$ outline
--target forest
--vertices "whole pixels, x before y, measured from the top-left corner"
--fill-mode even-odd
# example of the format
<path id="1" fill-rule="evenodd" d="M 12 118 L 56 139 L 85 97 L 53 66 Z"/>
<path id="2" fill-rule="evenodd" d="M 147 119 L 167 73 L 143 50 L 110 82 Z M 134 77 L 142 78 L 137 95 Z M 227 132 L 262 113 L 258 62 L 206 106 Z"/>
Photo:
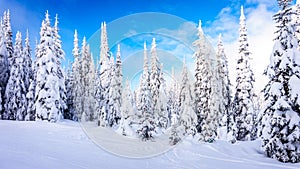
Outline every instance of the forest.
<path id="1" fill-rule="evenodd" d="M 53 123 L 66 119 L 81 122 L 91 122 L 100 127 L 110 128 L 125 137 L 135 137 L 143 141 L 155 140 L 158 136 L 170 131 L 169 144 L 175 145 L 187 136 L 197 137 L 200 142 L 213 143 L 217 140 L 226 140 L 233 144 L 240 141 L 262 140 L 262 148 L 267 156 L 283 162 L 300 163 L 300 23 L 300 4 L 292 5 L 289 0 L 278 0 L 280 9 L 273 17 L 276 24 L 273 51 L 270 51 L 270 62 L 264 73 L 270 79 L 262 92 L 263 99 L 257 103 L 259 93 L 255 93 L 253 87 L 256 82 L 250 62 L 251 54 L 248 41 L 246 19 L 242 6 L 240 15 L 239 46 L 236 68 L 236 86 L 232 87 L 229 79 L 228 62 L 220 34 L 215 57 L 211 57 L 208 43 L 200 20 L 198 26 L 198 39 L 192 44 L 196 49 L 194 53 L 195 69 L 193 73 L 193 80 L 189 78 L 187 67 L 184 60 L 179 82 L 173 75 L 172 81 L 167 83 L 157 51 L 157 45 L 154 37 L 150 49 L 144 42 L 144 56 L 143 71 L 137 88 L 133 91 L 128 80 L 123 85 L 122 62 L 121 48 L 120 44 L 114 57 L 108 44 L 108 36 L 105 21 L 101 25 L 100 49 L 99 63 L 94 63 L 94 58 L 90 51 L 90 46 L 84 37 L 80 46 L 77 32 L 75 29 L 72 53 L 74 60 L 66 70 L 62 68 L 61 63 L 65 56 L 59 31 L 57 14 L 52 25 L 50 21 L 50 14 L 46 12 L 40 28 L 39 38 L 34 49 L 30 45 L 28 30 L 23 42 L 22 34 L 17 30 L 14 41 L 10 20 L 10 10 L 5 11 L 1 19 L 0 34 L 0 119 L 5 120 L 28 121 L 48 121 Z"/>

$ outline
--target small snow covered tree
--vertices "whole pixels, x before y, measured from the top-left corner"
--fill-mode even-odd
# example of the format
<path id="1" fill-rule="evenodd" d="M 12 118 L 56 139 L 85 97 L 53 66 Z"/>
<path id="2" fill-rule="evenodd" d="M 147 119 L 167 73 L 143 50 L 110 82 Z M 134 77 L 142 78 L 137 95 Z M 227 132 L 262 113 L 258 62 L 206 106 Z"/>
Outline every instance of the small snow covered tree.
<path id="1" fill-rule="evenodd" d="M 0 26 L 0 71 L 0 92 L 1 100 L 0 109 L 1 107 L 0 116 L 1 116 L 0 119 L 4 119 L 3 115 L 2 114 L 4 109 L 3 108 L 5 91 L 7 83 L 9 76 L 9 69 L 8 56 L 9 54 L 6 47 L 6 41 L 5 34 L 3 30 L 3 23 L 1 19 Z"/>
<path id="2" fill-rule="evenodd" d="M 28 30 L 27 29 L 25 41 L 25 45 L 23 49 L 24 60 L 25 64 L 24 66 L 25 68 L 25 72 L 24 70 L 25 74 L 24 79 L 25 87 L 27 91 L 27 93 L 30 85 L 30 80 L 33 79 L 32 62 L 31 53 L 31 49 L 30 45 L 29 36 Z"/>
<path id="3" fill-rule="evenodd" d="M 46 15 L 44 20 L 43 20 L 40 32 L 40 42 L 37 49 L 36 54 L 36 89 L 35 87 L 36 95 L 36 100 L 35 104 L 36 108 L 36 120 L 47 120 L 53 122 L 55 122 L 61 118 L 63 113 L 62 109 L 63 110 L 65 106 L 64 99 L 61 95 L 64 95 L 64 77 L 61 70 L 60 61 L 63 57 L 58 52 L 57 43 L 56 39 L 59 37 L 54 37 L 53 33 L 53 29 L 50 24 L 49 15 L 47 10 Z"/>
<path id="4" fill-rule="evenodd" d="M 5 115 L 6 119 L 13 120 L 24 120 L 26 114 L 27 104 L 26 96 L 27 90 L 25 86 L 25 61 L 23 53 L 22 40 L 21 33 L 17 31 L 16 37 L 13 56 L 11 60 L 11 66 L 10 75 L 6 89 L 5 96 Z"/>
<path id="5" fill-rule="evenodd" d="M 196 62 L 195 79 L 196 79 L 194 87 L 195 99 L 194 104 L 195 102 L 195 111 L 197 115 L 197 121 L 198 119 L 197 128 L 197 132 L 199 133 L 201 141 L 211 142 L 215 139 L 217 134 L 218 118 L 218 112 L 215 111 L 215 100 L 213 83 L 213 75 L 214 67 L 213 63 L 212 58 L 209 57 L 210 53 L 208 43 L 204 35 L 201 25 L 201 21 L 199 21 L 198 29 L 198 33 L 199 39 L 194 42 L 194 46 L 198 47 L 194 55 Z"/>
<path id="6" fill-rule="evenodd" d="M 231 120 L 228 119 L 232 118 L 230 109 L 231 95 L 230 86 L 231 86 L 229 78 L 228 69 L 228 65 L 227 58 L 225 54 L 224 47 L 222 41 L 222 36 L 220 33 L 219 38 L 219 40 L 217 48 L 217 62 L 216 69 L 217 77 L 216 77 L 219 81 L 219 88 L 218 86 L 219 92 L 220 92 L 218 97 L 219 97 L 220 102 L 219 103 L 220 108 L 219 117 L 219 122 L 218 120 L 219 126 L 218 133 L 218 137 L 222 139 L 226 139 L 226 137 L 228 130 L 228 126 L 233 124 L 228 124 Z"/>
<path id="7" fill-rule="evenodd" d="M 276 22 L 277 31 L 275 32 L 276 36 L 272 53 L 270 57 L 270 63 L 265 72 L 269 79 L 268 83 L 264 89 L 265 104 L 258 116 L 261 123 L 259 132 L 259 136 L 263 139 L 262 147 L 267 156 L 278 160 L 282 162 L 300 162 L 300 92 L 299 88 L 300 80 L 300 59 L 299 61 L 300 52 L 297 50 L 298 46 L 298 42 L 295 36 L 295 26 L 291 21 L 292 10 L 290 7 L 291 0 L 278 0 L 279 7 L 281 8 L 273 17 Z"/>
<path id="8" fill-rule="evenodd" d="M 249 46 L 248 42 L 246 25 L 245 20 L 245 16 L 243 11 L 243 7 L 241 7 L 240 25 L 239 50 L 239 57 L 237 61 L 237 65 L 236 69 L 237 73 L 236 82 L 237 82 L 235 96 L 233 102 L 233 111 L 236 123 L 237 131 L 236 135 L 236 139 L 244 141 L 248 140 L 252 140 L 256 137 L 255 130 L 255 121 L 254 117 L 255 113 L 254 106 L 253 102 L 254 90 L 253 86 L 255 81 L 253 72 L 250 65 L 250 53 L 248 47 Z"/>
<path id="9" fill-rule="evenodd" d="M 174 68 L 172 68 L 172 82 L 169 90 L 168 93 L 167 109 L 168 113 L 169 122 L 168 126 L 170 126 L 175 123 L 172 121 L 172 117 L 176 115 L 178 116 L 179 115 L 178 94 L 178 83 L 175 77 Z"/>
<path id="10" fill-rule="evenodd" d="M 80 121 L 83 110 L 82 100 L 83 96 L 83 90 L 81 74 L 81 66 L 80 51 L 78 43 L 78 37 L 77 30 L 75 30 L 74 37 L 74 47 L 72 51 L 73 57 L 74 57 L 74 61 L 72 65 L 73 78 L 74 78 L 73 84 L 72 89 L 73 87 L 72 94 L 74 107 L 74 111 L 73 120 L 78 121 Z"/>
<path id="11" fill-rule="evenodd" d="M 122 94 L 122 105 L 120 109 L 121 111 L 121 118 L 119 127 L 117 131 L 119 133 L 126 136 L 133 136 L 134 134 L 134 133 L 130 125 L 131 125 L 132 119 L 134 115 L 134 111 L 132 103 L 132 96 L 129 82 L 127 79 L 125 88 Z"/>

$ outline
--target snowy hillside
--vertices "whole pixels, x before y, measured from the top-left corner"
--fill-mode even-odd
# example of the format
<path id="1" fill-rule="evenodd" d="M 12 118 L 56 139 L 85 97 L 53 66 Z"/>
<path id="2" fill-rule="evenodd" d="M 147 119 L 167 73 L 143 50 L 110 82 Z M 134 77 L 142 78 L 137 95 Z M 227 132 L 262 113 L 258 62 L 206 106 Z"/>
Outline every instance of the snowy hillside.
<path id="1" fill-rule="evenodd" d="M 200 143 L 189 138 L 177 146 L 166 153 L 149 158 L 144 158 L 136 159 L 120 157 L 105 151 L 93 143 L 86 135 L 78 123 L 66 120 L 58 123 L 32 122 L 0 121 L 0 133 L 1 137 L 0 142 L 0 168 L 3 169 L 24 169 L 41 168 L 45 169 L 49 168 L 63 169 L 67 168 L 86 169 L 101 168 L 108 169 L 112 168 L 141 169 L 168 168 L 172 169 L 181 168 L 225 169 L 229 168 L 248 169 L 300 169 L 300 164 L 281 163 L 273 159 L 264 157 L 260 148 L 260 141 L 246 142 L 239 142 L 233 145 L 223 141 L 217 141 L 214 143 Z M 119 148 L 129 146 L 120 142 Z M 110 132 L 107 128 L 103 128 L 103 136 L 106 132 Z M 106 138 L 107 142 L 114 142 L 114 140 L 110 140 Z"/>

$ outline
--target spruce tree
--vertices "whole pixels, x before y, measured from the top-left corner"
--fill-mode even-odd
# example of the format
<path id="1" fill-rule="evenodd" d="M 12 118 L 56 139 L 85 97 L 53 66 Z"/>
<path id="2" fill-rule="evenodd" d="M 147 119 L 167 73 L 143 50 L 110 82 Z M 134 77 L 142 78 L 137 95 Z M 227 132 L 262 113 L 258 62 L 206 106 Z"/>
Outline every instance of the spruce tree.
<path id="1" fill-rule="evenodd" d="M 197 131 L 200 136 L 200 141 L 211 142 L 215 140 L 217 134 L 217 130 L 218 112 L 215 111 L 216 102 L 214 92 L 214 83 L 213 78 L 214 64 L 212 58 L 210 58 L 210 50 L 209 52 L 210 47 L 204 35 L 201 25 L 201 21 L 199 21 L 198 30 L 198 35 L 199 39 L 194 42 L 194 46 L 198 47 L 194 55 L 196 60 L 195 81 L 194 85 L 195 101 L 194 100 L 195 105 L 195 109 L 197 116 Z"/>
<path id="2" fill-rule="evenodd" d="M 74 47 L 72 51 L 73 57 L 74 57 L 74 61 L 72 65 L 72 69 L 74 80 L 72 94 L 74 106 L 74 111 L 73 120 L 78 121 L 80 121 L 83 110 L 82 100 L 83 94 L 83 90 L 81 74 L 81 64 L 80 51 L 78 43 L 78 37 L 77 30 L 75 30 L 74 37 Z"/>
<path id="3" fill-rule="evenodd" d="M 17 31 L 16 37 L 13 56 L 11 59 L 11 66 L 10 75 L 6 89 L 5 96 L 5 111 L 4 116 L 6 119 L 13 120 L 24 120 L 26 113 L 27 105 L 26 94 L 27 90 L 25 86 L 25 59 L 23 53 L 22 40 L 21 33 Z"/>
<path id="4" fill-rule="evenodd" d="M 229 126 L 231 131 L 232 121 L 233 123 L 233 121 L 229 119 L 233 119 L 232 116 L 230 109 L 231 99 L 231 95 L 230 86 L 231 86 L 229 78 L 227 57 L 225 53 L 223 44 L 222 40 L 222 36 L 220 33 L 219 38 L 219 40 L 216 53 L 217 59 L 216 72 L 218 76 L 216 77 L 219 81 L 219 86 L 218 88 L 220 93 L 219 94 L 219 100 L 220 100 L 219 104 L 220 108 L 219 121 L 219 128 L 218 137 L 224 139 L 226 139 L 227 132 L 229 131 Z"/>
<path id="5" fill-rule="evenodd" d="M 4 29 L 3 26 L 4 26 L 2 21 L 1 19 L 0 26 L 0 71 L 0 93 L 1 99 L 0 97 L 1 102 L 0 107 L 1 111 L 0 112 L 0 119 L 6 119 L 3 117 L 3 113 L 4 107 L 3 109 L 4 103 L 4 99 L 5 91 L 9 75 L 9 65 L 8 58 L 9 54 L 6 47 L 6 41 L 5 34 L 3 30 Z"/>
<path id="6" fill-rule="evenodd" d="M 290 6 L 291 0 L 278 0 L 278 2 L 280 9 L 273 17 L 276 23 L 277 30 L 275 33 L 276 37 L 274 40 L 274 45 L 272 53 L 270 57 L 270 62 L 265 72 L 269 79 L 269 81 L 264 89 L 265 104 L 258 116 L 261 123 L 259 133 L 259 135 L 262 139 L 262 147 L 267 156 L 278 160 L 282 162 L 300 162 L 300 97 L 299 99 L 300 92 L 299 88 L 300 80 L 300 65 L 299 58 L 300 54 L 297 49 L 298 45 L 298 41 L 294 34 L 295 30 L 295 24 L 291 21 L 292 9 Z"/>
<path id="7" fill-rule="evenodd" d="M 55 122 L 61 118 L 63 114 L 63 109 L 65 108 L 64 97 L 63 98 L 64 92 L 64 77 L 61 70 L 60 61 L 62 57 L 59 53 L 56 40 L 55 39 L 59 38 L 54 34 L 53 36 L 53 29 L 50 24 L 49 15 L 47 11 L 41 27 L 40 34 L 40 42 L 37 49 L 36 60 L 36 89 L 35 87 L 36 95 L 36 103 L 35 101 L 36 109 L 36 120 L 47 120 L 51 122 Z"/>
<path id="8" fill-rule="evenodd" d="M 253 100 L 254 92 L 253 86 L 255 81 L 253 72 L 250 65 L 250 52 L 248 48 L 249 46 L 248 42 L 246 25 L 245 20 L 246 19 L 243 11 L 243 7 L 241 7 L 240 25 L 239 48 L 239 58 L 238 56 L 236 71 L 237 71 L 236 84 L 236 88 L 235 96 L 233 102 L 233 111 L 236 123 L 237 131 L 236 135 L 236 139 L 244 141 L 247 140 L 253 140 L 255 137 L 255 118 L 254 120 L 255 113 Z"/>
<path id="9" fill-rule="evenodd" d="M 8 54 L 9 67 L 9 71 L 10 70 L 13 54 L 13 35 L 11 26 L 10 11 L 8 10 L 4 12 L 3 21 L 3 26 L 2 28 L 4 32 L 5 38 L 6 39 L 5 42 Z"/>
<path id="10" fill-rule="evenodd" d="M 24 60 L 25 64 L 24 67 L 25 65 L 25 72 L 24 81 L 26 90 L 28 93 L 29 85 L 30 87 L 30 82 L 33 78 L 32 62 L 31 53 L 31 49 L 30 45 L 29 36 L 28 30 L 27 29 L 25 41 L 25 45 L 23 49 Z"/>

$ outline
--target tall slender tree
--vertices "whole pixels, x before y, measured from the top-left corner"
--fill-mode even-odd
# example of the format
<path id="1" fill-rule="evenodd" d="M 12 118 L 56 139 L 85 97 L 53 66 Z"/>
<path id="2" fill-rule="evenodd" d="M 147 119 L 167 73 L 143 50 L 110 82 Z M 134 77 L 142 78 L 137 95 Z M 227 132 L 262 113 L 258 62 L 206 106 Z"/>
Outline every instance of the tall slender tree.
<path id="1" fill-rule="evenodd" d="M 269 79 L 269 81 L 264 89 L 265 106 L 263 107 L 258 116 L 261 123 L 260 127 L 259 134 L 263 141 L 262 147 L 267 156 L 283 162 L 300 162 L 300 102 L 300 92 L 299 88 L 300 80 L 300 61 L 299 59 L 300 53 L 298 49 L 298 42 L 295 36 L 295 24 L 291 21 L 292 9 L 290 6 L 291 0 L 278 0 L 278 2 L 280 9 L 273 17 L 276 23 L 277 31 L 275 32 L 276 36 L 274 40 L 274 47 L 270 59 L 270 63 L 265 72 Z"/>
<path id="2" fill-rule="evenodd" d="M 253 100 L 254 92 L 254 85 L 253 87 L 255 81 L 253 72 L 250 65 L 250 54 L 247 33 L 246 25 L 245 20 L 246 20 L 242 5 L 241 9 L 240 22 L 240 27 L 239 32 L 240 30 L 239 43 L 239 57 L 238 57 L 236 70 L 237 72 L 236 83 L 236 89 L 235 96 L 233 102 L 233 111 L 235 118 L 237 130 L 237 134 L 236 136 L 237 140 L 253 140 L 255 137 L 255 118 L 254 120 L 255 113 Z"/>
<path id="3" fill-rule="evenodd" d="M 9 67 L 9 69 L 11 65 L 11 61 L 13 56 L 13 35 L 11 26 L 10 11 L 8 10 L 4 12 L 3 21 L 3 26 L 2 28 L 4 32 L 5 38 L 6 39 L 5 42 L 7 49 L 8 55 Z"/>
<path id="4" fill-rule="evenodd" d="M 24 120 L 26 113 L 27 105 L 26 94 L 27 90 L 25 86 L 25 59 L 23 53 L 22 40 L 21 33 L 17 31 L 16 37 L 13 56 L 11 59 L 11 66 L 10 75 L 6 89 L 5 96 L 5 115 L 6 119 L 13 120 Z"/>
<path id="5" fill-rule="evenodd" d="M 53 35 L 53 29 L 50 24 L 50 21 L 48 11 L 47 11 L 41 27 L 40 34 L 40 42 L 37 49 L 36 60 L 36 90 L 36 103 L 35 101 L 36 109 L 36 120 L 47 120 L 51 122 L 55 122 L 61 118 L 63 113 L 63 109 L 65 108 L 64 97 L 62 97 L 62 89 L 64 89 L 64 77 L 61 70 L 60 61 L 62 57 L 58 52 L 57 48 L 56 43 L 57 36 Z"/>

